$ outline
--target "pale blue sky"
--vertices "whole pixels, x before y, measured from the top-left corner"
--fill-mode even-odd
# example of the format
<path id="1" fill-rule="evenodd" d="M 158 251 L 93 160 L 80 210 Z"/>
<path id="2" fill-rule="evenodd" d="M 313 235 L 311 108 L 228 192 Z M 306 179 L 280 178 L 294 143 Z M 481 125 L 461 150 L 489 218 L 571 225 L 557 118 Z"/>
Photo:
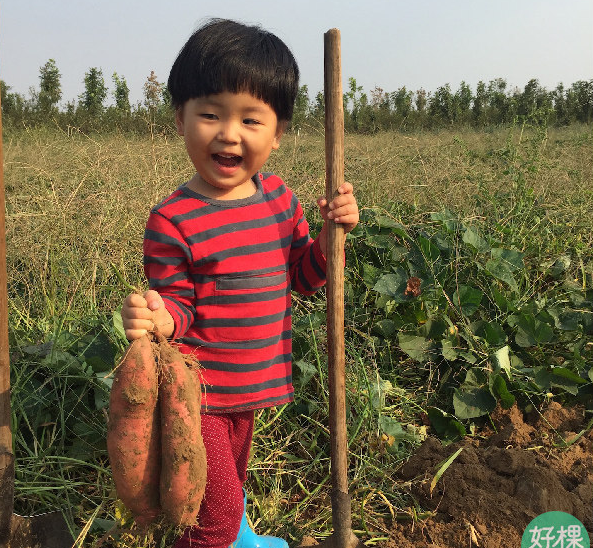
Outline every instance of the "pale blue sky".
<path id="1" fill-rule="evenodd" d="M 62 75 L 63 100 L 74 100 L 82 93 L 84 74 L 91 67 L 101 67 L 109 89 L 113 88 L 111 76 L 114 71 L 127 79 L 133 104 L 142 99 L 142 87 L 152 69 L 164 83 L 177 52 L 194 29 L 208 17 L 224 17 L 261 25 L 279 35 L 293 50 L 301 69 L 301 84 L 308 84 L 311 97 L 323 86 L 323 32 L 334 27 L 340 28 L 342 37 L 342 70 L 345 83 L 352 75 L 367 92 L 377 86 L 391 92 L 404 85 L 413 91 L 421 87 L 430 92 L 448 82 L 454 90 L 463 79 L 475 90 L 476 82 L 501 77 L 506 79 L 510 88 L 524 86 L 530 78 L 538 78 L 543 86 L 551 90 L 561 81 L 567 86 L 578 80 L 593 79 L 593 0 L 367 0 L 363 1 L 331 0 L 222 0 L 207 2 L 196 0 L 0 0 L 0 76 L 14 91 L 28 95 L 29 87 L 39 87 L 39 67 L 53 57 Z"/>

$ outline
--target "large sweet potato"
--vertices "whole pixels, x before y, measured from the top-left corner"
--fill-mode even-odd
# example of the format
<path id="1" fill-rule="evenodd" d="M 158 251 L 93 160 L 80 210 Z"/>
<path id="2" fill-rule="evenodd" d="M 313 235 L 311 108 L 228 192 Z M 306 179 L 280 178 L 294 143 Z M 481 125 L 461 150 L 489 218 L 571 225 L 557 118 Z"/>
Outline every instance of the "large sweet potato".
<path id="1" fill-rule="evenodd" d="M 107 447 L 116 489 L 118 496 L 133 515 L 138 524 L 144 526 L 149 524 L 160 515 L 159 492 L 160 462 L 160 427 L 158 397 L 158 378 L 151 340 L 147 335 L 132 342 L 116 370 L 110 397 Z"/>
<path id="2" fill-rule="evenodd" d="M 185 357 L 173 347 L 161 345 L 159 360 L 161 369 L 160 374 L 159 399 L 161 418 L 161 442 L 162 460 L 160 484 L 160 501 L 163 512 L 170 522 L 177 525 L 194 525 L 204 493 L 206 481 L 206 459 L 205 448 L 201 437 L 200 416 L 201 391 L 196 372 L 188 368 Z"/>

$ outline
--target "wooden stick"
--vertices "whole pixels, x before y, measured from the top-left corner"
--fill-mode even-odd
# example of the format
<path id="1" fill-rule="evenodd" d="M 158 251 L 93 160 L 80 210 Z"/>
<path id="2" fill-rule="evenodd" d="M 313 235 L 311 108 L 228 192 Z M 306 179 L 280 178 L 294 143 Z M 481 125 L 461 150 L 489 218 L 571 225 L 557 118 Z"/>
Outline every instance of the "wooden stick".
<path id="1" fill-rule="evenodd" d="M 2 123 L 0 114 L 0 545 L 7 541 L 10 534 L 10 527 L 13 510 L 14 484 L 14 456 L 12 450 L 11 416 L 10 405 L 10 371 L 9 348 L 8 320 L 7 281 L 5 227 L 5 206 L 3 172 L 2 137 Z"/>
<path id="2" fill-rule="evenodd" d="M 348 450 L 346 425 L 345 380 L 344 307 L 344 231 L 341 225 L 332 222 L 328 224 L 327 269 L 327 321 L 330 422 L 332 495 L 332 519 L 337 546 L 348 546 L 352 535 L 351 528 L 351 505 L 348 490 Z M 331 29 L 324 34 L 324 64 L 325 122 L 326 188 L 326 196 L 328 203 L 338 195 L 337 189 L 344 183 L 344 118 L 341 73 L 340 34 L 339 29 Z"/>

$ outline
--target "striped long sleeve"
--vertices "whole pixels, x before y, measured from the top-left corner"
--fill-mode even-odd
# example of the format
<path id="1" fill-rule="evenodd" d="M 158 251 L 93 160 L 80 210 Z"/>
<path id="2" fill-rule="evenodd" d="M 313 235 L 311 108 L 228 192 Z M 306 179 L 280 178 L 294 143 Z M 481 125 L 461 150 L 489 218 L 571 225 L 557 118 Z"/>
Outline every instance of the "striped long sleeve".
<path id="1" fill-rule="evenodd" d="M 312 240 L 300 203 L 279 177 L 255 175 L 257 193 L 246 199 L 226 201 L 215 200 L 196 194 L 183 185 L 152 210 L 146 228 L 144 244 L 145 270 L 151 288 L 160 292 L 175 322 L 173 337 L 179 341 L 183 352 L 194 353 L 202 365 L 205 390 L 203 405 L 211 412 L 237 411 L 283 404 L 293 399 L 291 363 L 291 289 L 310 295 L 325 283 L 326 262 L 317 240 Z"/>

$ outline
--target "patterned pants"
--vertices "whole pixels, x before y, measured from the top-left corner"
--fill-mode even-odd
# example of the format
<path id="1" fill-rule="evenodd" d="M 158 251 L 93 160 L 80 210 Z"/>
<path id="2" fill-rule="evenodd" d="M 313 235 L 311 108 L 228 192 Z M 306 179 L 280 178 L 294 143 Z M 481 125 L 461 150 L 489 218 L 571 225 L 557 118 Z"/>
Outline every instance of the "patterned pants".
<path id="1" fill-rule="evenodd" d="M 187 528 L 184 533 L 174 544 L 172 548 L 226 548 L 236 540 L 244 507 L 242 487 L 246 479 L 248 458 L 253 434 L 254 411 L 220 414 L 202 413 L 201 418 L 202 436 L 205 444 L 207 460 L 207 480 L 205 492 L 198 517 L 198 525 Z"/>

